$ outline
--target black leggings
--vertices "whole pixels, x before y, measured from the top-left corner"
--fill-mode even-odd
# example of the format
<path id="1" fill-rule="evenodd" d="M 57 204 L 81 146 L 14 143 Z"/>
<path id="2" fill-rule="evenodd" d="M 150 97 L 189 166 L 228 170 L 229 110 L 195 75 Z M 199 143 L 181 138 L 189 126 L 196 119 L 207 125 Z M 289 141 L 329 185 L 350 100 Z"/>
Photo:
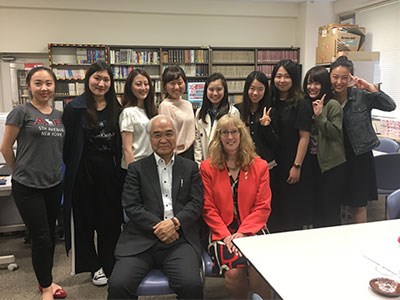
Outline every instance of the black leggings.
<path id="1" fill-rule="evenodd" d="M 50 286 L 53 280 L 52 276 L 52 272 L 55 243 L 55 225 L 61 203 L 62 190 L 63 186 L 62 183 L 50 188 L 41 189 L 28 187 L 12 180 L 12 192 L 14 200 L 21 216 L 31 236 L 32 246 L 32 262 L 34 271 L 40 286 L 45 288 Z"/>

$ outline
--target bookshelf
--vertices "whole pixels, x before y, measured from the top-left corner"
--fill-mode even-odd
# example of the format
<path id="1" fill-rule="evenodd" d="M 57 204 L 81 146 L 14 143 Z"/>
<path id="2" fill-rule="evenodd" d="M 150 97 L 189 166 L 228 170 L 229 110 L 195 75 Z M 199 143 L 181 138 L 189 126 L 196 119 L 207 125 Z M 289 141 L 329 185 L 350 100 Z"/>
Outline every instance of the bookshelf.
<path id="1" fill-rule="evenodd" d="M 108 49 L 105 45 L 85 44 L 66 44 L 48 43 L 48 49 L 49 65 L 55 74 L 57 81 L 55 95 L 55 101 L 64 101 L 64 103 L 84 92 L 84 79 L 86 71 L 91 64 L 99 60 L 109 62 L 108 53 Z M 58 107 L 61 107 L 56 103 L 54 104 Z"/>
<path id="2" fill-rule="evenodd" d="M 266 74 L 268 78 L 270 78 L 274 65 L 278 62 L 283 59 L 290 59 L 297 63 L 299 62 L 299 48 L 261 48 L 256 50 L 256 70 L 261 71 Z"/>
<path id="3" fill-rule="evenodd" d="M 255 70 L 259 70 L 266 74 L 268 78 L 270 78 L 274 65 L 279 61 L 283 59 L 291 59 L 296 62 L 298 62 L 300 57 L 299 48 L 288 47 L 282 48 L 221 48 L 213 47 L 211 53 L 212 53 L 211 68 L 211 73 L 218 72 L 224 74 L 227 80 L 230 99 L 231 103 L 237 103 L 242 101 L 242 96 L 245 80 L 249 73 Z"/>
<path id="4" fill-rule="evenodd" d="M 18 91 L 19 102 L 17 103 L 13 103 L 14 106 L 21 104 L 24 104 L 30 101 L 30 97 L 28 89 L 26 82 L 26 77 L 29 71 L 29 70 L 22 69 L 18 69 L 17 71 Z"/>
<path id="5" fill-rule="evenodd" d="M 168 65 L 179 65 L 186 73 L 188 82 L 196 84 L 204 82 L 211 73 L 218 72 L 223 74 L 227 78 L 230 101 L 236 103 L 241 101 L 246 77 L 251 71 L 258 70 L 264 72 L 270 79 L 273 66 L 281 59 L 290 59 L 299 63 L 300 49 L 293 47 L 240 47 L 229 47 L 155 46 L 121 45 L 66 44 L 59 44 L 49 43 L 48 46 L 50 66 L 56 74 L 58 87 L 56 93 L 56 100 L 67 99 L 75 97 L 83 92 L 83 80 L 87 67 L 97 59 L 104 60 L 110 64 L 113 70 L 117 95 L 121 97 L 123 93 L 125 81 L 130 71 L 135 68 L 144 68 L 150 75 L 155 86 L 156 104 L 160 103 L 163 98 L 163 90 L 161 80 L 161 74 Z"/>
<path id="6" fill-rule="evenodd" d="M 113 46 L 109 46 L 109 52 L 110 64 L 113 70 L 115 91 L 120 99 L 124 92 L 125 82 L 130 72 L 134 69 L 143 69 L 147 71 L 152 79 L 155 90 L 155 94 L 156 102 L 158 103 L 162 100 L 161 77 L 161 70 L 160 59 L 161 47 L 152 47 L 146 46 L 142 47 L 138 46 L 119 46 L 115 45 Z"/>

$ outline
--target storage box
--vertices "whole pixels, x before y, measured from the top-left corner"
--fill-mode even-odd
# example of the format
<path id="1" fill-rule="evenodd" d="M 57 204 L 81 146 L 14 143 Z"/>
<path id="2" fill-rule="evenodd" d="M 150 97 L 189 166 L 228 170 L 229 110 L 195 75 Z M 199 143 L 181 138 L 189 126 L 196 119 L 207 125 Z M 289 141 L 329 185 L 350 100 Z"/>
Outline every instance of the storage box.
<path id="1" fill-rule="evenodd" d="M 380 59 L 380 52 L 378 51 L 340 51 L 342 52 L 338 52 L 336 57 L 335 59 L 340 56 L 347 56 L 350 60 L 355 61 L 379 61 Z"/>
<path id="2" fill-rule="evenodd" d="M 337 52 L 334 56 L 329 59 L 327 58 L 321 49 L 317 47 L 316 50 L 316 63 L 319 64 L 329 64 L 334 61 L 334 60 L 340 56 L 344 55 L 354 62 L 363 61 L 370 61 L 379 62 L 380 58 L 380 52 L 378 51 L 343 51 Z"/>
<path id="3" fill-rule="evenodd" d="M 316 59 L 316 63 L 328 63 L 335 59 L 338 56 L 337 53 L 343 51 L 363 51 L 364 49 L 365 35 L 366 31 L 365 27 L 361 27 L 357 25 L 339 24 L 330 24 L 323 26 L 319 27 L 318 38 L 318 45 Z"/>

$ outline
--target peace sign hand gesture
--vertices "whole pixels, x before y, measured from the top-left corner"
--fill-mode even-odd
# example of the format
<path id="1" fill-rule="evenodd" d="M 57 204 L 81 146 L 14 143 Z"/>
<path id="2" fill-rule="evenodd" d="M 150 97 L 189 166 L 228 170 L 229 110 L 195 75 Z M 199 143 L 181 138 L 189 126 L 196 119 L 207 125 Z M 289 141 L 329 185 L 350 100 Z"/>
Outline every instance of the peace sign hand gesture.
<path id="1" fill-rule="evenodd" d="M 366 90 L 370 92 L 378 92 L 378 90 L 375 85 L 370 83 L 364 79 L 350 74 L 350 81 L 349 86 L 354 86 L 359 89 Z"/>
<path id="2" fill-rule="evenodd" d="M 323 107 L 324 103 L 324 100 L 326 96 L 326 94 L 325 94 L 320 98 L 322 99 L 318 99 L 312 102 L 312 105 L 314 113 L 315 116 L 319 116 L 322 112 Z"/>
<path id="3" fill-rule="evenodd" d="M 259 120 L 261 125 L 264 126 L 269 126 L 271 122 L 271 120 L 270 113 L 272 108 L 271 106 L 268 110 L 268 112 L 266 107 L 264 107 L 263 111 L 263 115 Z"/>

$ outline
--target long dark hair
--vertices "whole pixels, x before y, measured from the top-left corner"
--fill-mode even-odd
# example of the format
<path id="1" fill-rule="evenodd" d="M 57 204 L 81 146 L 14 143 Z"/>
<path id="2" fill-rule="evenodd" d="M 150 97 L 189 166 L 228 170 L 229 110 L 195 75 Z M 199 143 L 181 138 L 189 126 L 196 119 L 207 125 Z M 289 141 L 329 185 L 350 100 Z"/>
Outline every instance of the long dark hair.
<path id="1" fill-rule="evenodd" d="M 230 104 L 228 98 L 228 88 L 226 80 L 224 76 L 220 73 L 212 73 L 207 79 L 205 83 L 203 94 L 203 98 L 202 105 L 199 112 L 198 119 L 202 121 L 207 124 L 206 119 L 207 113 L 208 115 L 209 109 L 213 106 L 207 95 L 207 90 L 210 83 L 220 79 L 224 89 L 224 94 L 222 99 L 217 107 L 218 112 L 216 116 L 216 120 L 217 120 L 229 112 Z"/>
<path id="2" fill-rule="evenodd" d="M 274 105 L 278 103 L 280 99 L 280 92 L 275 85 L 274 80 L 280 67 L 282 67 L 286 70 L 290 77 L 292 81 L 292 86 L 289 91 L 288 98 L 287 100 L 292 101 L 294 105 L 297 105 L 298 100 L 302 99 L 303 95 L 301 89 L 300 69 L 298 64 L 289 59 L 285 59 L 278 62 L 274 67 L 271 76 L 271 86 L 270 84 L 271 92 L 271 100 Z"/>
<path id="3" fill-rule="evenodd" d="M 132 84 L 137 75 L 141 75 L 145 77 L 148 81 L 149 85 L 149 92 L 147 96 L 144 100 L 144 109 L 147 116 L 150 119 L 156 115 L 157 115 L 157 110 L 154 99 L 154 87 L 152 83 L 150 75 L 143 69 L 135 69 L 130 72 L 127 78 L 124 89 L 124 94 L 122 98 L 122 104 L 123 108 L 137 106 L 138 104 L 138 99 L 134 94 L 132 90 Z"/>
<path id="4" fill-rule="evenodd" d="M 321 84 L 321 89 L 317 99 L 318 99 L 322 99 L 321 98 L 325 93 L 325 97 L 324 104 L 325 104 L 332 98 L 332 94 L 330 78 L 329 74 L 325 67 L 319 66 L 315 66 L 308 70 L 304 78 L 303 85 L 303 90 L 305 95 L 309 96 L 308 93 L 307 84 L 312 82 L 316 82 Z M 311 99 L 312 101 L 316 99 Z"/>
<path id="5" fill-rule="evenodd" d="M 84 84 L 85 88 L 84 96 L 86 101 L 87 109 L 86 108 L 87 116 L 87 123 L 88 127 L 93 129 L 98 127 L 98 120 L 96 107 L 94 98 L 92 93 L 89 87 L 89 80 L 92 75 L 97 72 L 106 71 L 110 78 L 110 87 L 108 91 L 105 95 L 106 103 L 108 111 L 107 126 L 110 129 L 116 129 L 116 120 L 118 120 L 118 115 L 120 111 L 120 106 L 115 93 L 113 73 L 111 67 L 106 63 L 102 61 L 97 61 L 91 65 L 87 71 L 85 76 L 85 80 Z"/>
<path id="6" fill-rule="evenodd" d="M 252 71 L 247 77 L 245 81 L 244 89 L 243 94 L 243 99 L 242 103 L 240 107 L 240 115 L 242 120 L 246 123 L 249 121 L 251 101 L 248 93 L 250 88 L 251 84 L 256 80 L 263 84 L 265 90 L 263 98 L 258 103 L 257 109 L 255 115 L 256 122 L 259 122 L 259 118 L 262 116 L 264 107 L 270 107 L 271 103 L 269 95 L 270 93 L 269 85 L 267 76 L 263 72 L 259 71 Z"/>

